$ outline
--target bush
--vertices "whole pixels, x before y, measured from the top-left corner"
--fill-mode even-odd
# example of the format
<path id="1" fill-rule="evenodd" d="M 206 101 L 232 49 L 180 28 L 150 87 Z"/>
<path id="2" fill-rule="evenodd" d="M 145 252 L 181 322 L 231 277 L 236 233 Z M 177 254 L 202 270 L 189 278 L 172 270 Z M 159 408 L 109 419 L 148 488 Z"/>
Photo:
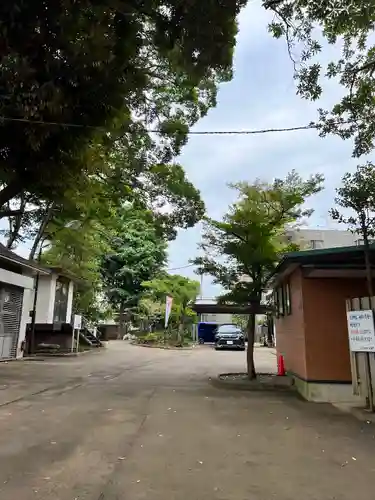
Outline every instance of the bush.
<path id="1" fill-rule="evenodd" d="M 177 347 L 182 347 L 189 346 L 192 342 L 192 340 L 186 336 L 179 341 L 177 338 L 177 331 L 167 331 L 169 332 L 161 331 L 157 332 L 153 332 L 139 337 L 138 336 L 137 343 L 145 345 L 157 345 L 155 344 Z"/>
<path id="2" fill-rule="evenodd" d="M 159 333 L 148 333 L 147 335 L 139 337 L 138 339 L 138 343 L 145 344 L 152 344 L 159 343 L 163 342 L 164 338 L 164 336 Z"/>

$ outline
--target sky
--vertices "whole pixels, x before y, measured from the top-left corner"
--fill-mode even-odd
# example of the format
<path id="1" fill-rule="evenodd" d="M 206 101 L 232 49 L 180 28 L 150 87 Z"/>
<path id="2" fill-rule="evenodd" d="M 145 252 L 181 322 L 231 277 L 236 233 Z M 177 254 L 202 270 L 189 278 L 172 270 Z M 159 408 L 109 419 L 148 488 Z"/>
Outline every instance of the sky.
<path id="1" fill-rule="evenodd" d="M 283 177 L 294 168 L 303 178 L 318 172 L 325 174 L 325 190 L 311 199 L 307 206 L 315 210 L 307 225 L 313 228 L 332 228 L 336 226 L 327 214 L 332 205 L 336 190 L 344 173 L 354 169 L 359 162 L 351 157 L 353 145 L 351 141 L 345 141 L 333 136 L 321 139 L 314 130 L 256 135 L 228 136 L 191 136 L 178 161 L 183 165 L 188 177 L 200 191 L 206 206 L 208 216 L 219 219 L 235 199 L 235 193 L 227 184 L 239 181 L 253 181 L 258 178 L 269 182 L 276 177 Z M 239 30 L 234 58 L 234 77 L 231 82 L 223 84 L 219 89 L 217 106 L 209 111 L 208 115 L 197 123 L 193 130 L 229 130 L 273 128 L 282 128 L 304 125 L 317 120 L 318 107 L 328 108 L 340 98 L 340 87 L 334 82 L 325 82 L 322 100 L 313 103 L 304 100 L 296 94 L 292 63 L 288 55 L 285 41 L 273 39 L 266 28 L 272 16 L 261 7 L 260 0 L 250 1 L 239 17 Z M 169 249 L 169 266 L 170 270 L 188 265 L 188 260 L 198 254 L 197 246 L 201 238 L 201 225 L 180 231 L 176 240 L 171 243 Z M 210 277 L 204 277 L 202 295 L 206 297 L 213 297 L 220 293 L 220 287 L 213 285 Z M 337 48 L 326 47 L 320 59 L 323 63 L 339 52 Z M 172 271 L 197 280 L 193 267 L 186 267 Z"/>
<path id="2" fill-rule="evenodd" d="M 305 178 L 314 173 L 323 173 L 325 177 L 325 189 L 306 205 L 315 210 L 307 225 L 313 228 L 331 228 L 336 226 L 327 214 L 332 205 L 336 190 L 344 173 L 354 169 L 358 161 L 351 157 L 353 144 L 333 136 L 321 139 L 315 130 L 236 136 L 232 135 L 192 136 L 177 161 L 184 166 L 188 177 L 200 191 L 209 217 L 220 218 L 235 199 L 235 193 L 227 184 L 243 180 L 252 182 L 258 178 L 270 182 L 276 177 L 285 177 L 293 168 Z M 285 40 L 274 40 L 266 28 L 273 16 L 261 6 L 261 0 L 251 0 L 239 16 L 239 29 L 234 59 L 234 76 L 232 81 L 221 85 L 219 89 L 217 106 L 195 125 L 194 130 L 208 131 L 217 130 L 250 130 L 268 128 L 284 128 L 305 125 L 317 119 L 317 107 L 328 108 L 340 98 L 342 91 L 338 84 L 330 81 L 324 83 L 323 98 L 318 102 L 308 102 L 296 95 L 293 67 L 288 54 Z M 177 239 L 169 245 L 169 271 L 197 279 L 193 267 L 187 267 L 190 259 L 198 254 L 197 246 L 201 239 L 201 224 L 193 228 L 179 231 Z M 205 276 L 203 280 L 203 297 L 215 297 L 221 292 L 220 287 L 213 285 L 211 279 Z M 338 47 L 325 47 L 318 62 L 327 62 L 339 54 Z M 30 245 L 26 243 L 17 247 L 17 253 L 27 257 Z M 363 163 L 367 158 L 360 158 Z"/>

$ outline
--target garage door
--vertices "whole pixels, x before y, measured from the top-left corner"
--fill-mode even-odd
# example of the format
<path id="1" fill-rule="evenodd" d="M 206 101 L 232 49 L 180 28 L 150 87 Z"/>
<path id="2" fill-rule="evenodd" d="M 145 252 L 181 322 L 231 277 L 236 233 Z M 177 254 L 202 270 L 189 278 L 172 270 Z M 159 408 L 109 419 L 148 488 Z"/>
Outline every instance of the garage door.
<path id="1" fill-rule="evenodd" d="M 0 283 L 0 359 L 4 359 L 16 357 L 17 345 L 19 333 L 22 306 L 23 292 L 23 288 L 8 286 Z"/>

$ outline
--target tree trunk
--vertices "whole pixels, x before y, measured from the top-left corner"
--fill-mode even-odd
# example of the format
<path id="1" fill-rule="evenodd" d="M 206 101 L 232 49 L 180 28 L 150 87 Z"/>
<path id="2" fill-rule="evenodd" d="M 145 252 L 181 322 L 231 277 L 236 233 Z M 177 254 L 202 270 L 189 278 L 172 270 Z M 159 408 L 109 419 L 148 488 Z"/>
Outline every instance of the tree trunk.
<path id="1" fill-rule="evenodd" d="M 26 197 L 23 192 L 20 196 L 20 204 L 18 209 L 12 210 L 9 201 L 7 204 L 9 211 L 8 219 L 9 225 L 9 234 L 8 239 L 6 243 L 6 247 L 11 250 L 13 245 L 16 242 L 19 235 L 22 224 L 26 206 Z M 4 214 L 6 211 L 1 212 Z"/>
<path id="2" fill-rule="evenodd" d="M 119 315 L 119 332 L 117 338 L 118 339 L 122 339 L 124 336 L 126 332 L 125 329 L 126 325 L 125 316 L 125 305 L 123 302 L 120 304 Z"/>
<path id="3" fill-rule="evenodd" d="M 273 319 L 272 315 L 268 315 L 267 320 L 267 343 L 268 347 L 273 347 L 274 345 L 274 335 L 273 328 L 274 324 L 273 323 Z"/>
<path id="4" fill-rule="evenodd" d="M 371 267 L 370 253 L 370 250 L 368 236 L 368 231 L 366 226 L 365 225 L 362 229 L 364 241 L 365 266 L 366 270 L 366 276 L 367 284 L 368 296 L 373 298 L 372 270 Z"/>
<path id="5" fill-rule="evenodd" d="M 254 360 L 254 346 L 255 334 L 256 314 L 250 314 L 248 319 L 247 328 L 247 336 L 248 340 L 247 353 L 247 373 L 250 380 L 254 379 L 256 378 L 256 374 Z"/>
<path id="6" fill-rule="evenodd" d="M 0 190 L 0 208 L 2 208 L 5 204 L 18 195 L 24 190 L 24 186 L 20 180 L 16 179 Z M 0 211 L 0 219 L 8 214 L 5 211 L 4 213 Z"/>
<path id="7" fill-rule="evenodd" d="M 47 212 L 40 225 L 37 235 L 36 235 L 32 246 L 30 251 L 29 258 L 30 259 L 34 259 L 38 246 L 42 239 L 47 226 L 51 219 L 52 214 L 53 210 L 53 205 L 49 205 Z"/>

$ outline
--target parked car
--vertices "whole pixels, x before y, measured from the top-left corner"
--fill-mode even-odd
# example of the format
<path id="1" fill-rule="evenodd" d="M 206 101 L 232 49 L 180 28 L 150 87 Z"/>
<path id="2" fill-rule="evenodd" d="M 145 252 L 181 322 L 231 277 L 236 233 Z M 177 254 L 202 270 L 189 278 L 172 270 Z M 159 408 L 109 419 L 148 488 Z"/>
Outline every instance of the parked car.
<path id="1" fill-rule="evenodd" d="M 215 334 L 215 350 L 228 349 L 234 349 L 244 351 L 245 349 L 245 337 L 240 327 L 232 324 L 225 324 L 217 327 Z"/>

